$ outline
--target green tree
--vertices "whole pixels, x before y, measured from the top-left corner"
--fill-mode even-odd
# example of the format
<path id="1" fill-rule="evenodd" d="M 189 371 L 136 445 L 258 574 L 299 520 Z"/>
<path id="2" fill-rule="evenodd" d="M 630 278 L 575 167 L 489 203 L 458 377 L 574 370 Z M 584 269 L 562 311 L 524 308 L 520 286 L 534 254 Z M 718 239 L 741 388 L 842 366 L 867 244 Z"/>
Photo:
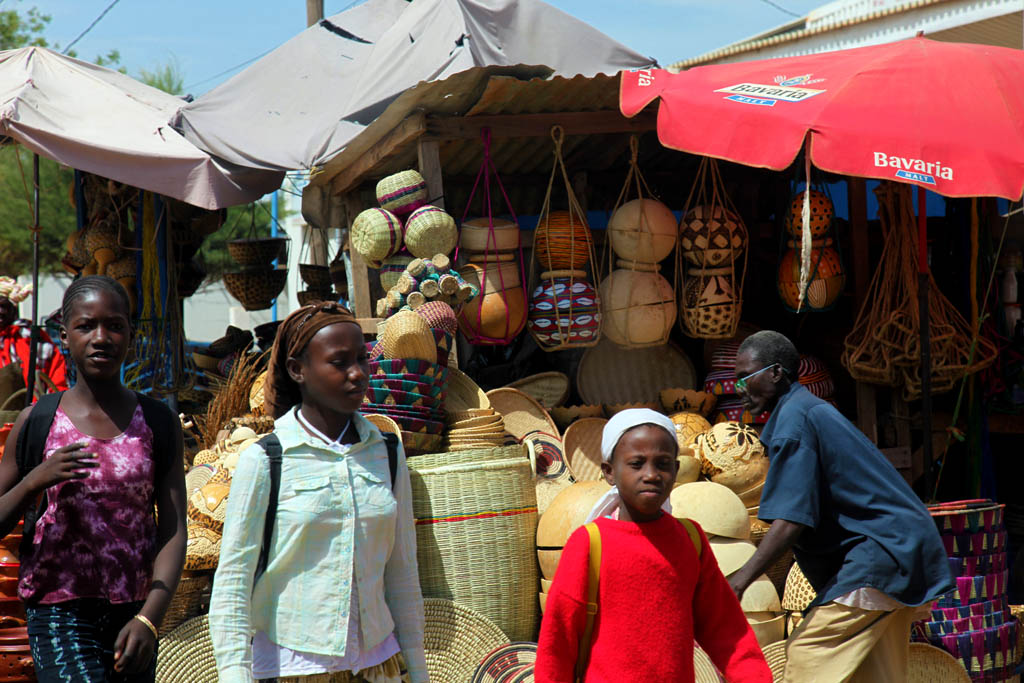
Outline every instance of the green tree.
<path id="1" fill-rule="evenodd" d="M 23 14 L 15 9 L 0 11 L 0 49 L 5 50 L 31 46 L 49 47 L 49 42 L 41 35 L 51 20 L 51 16 L 41 14 L 37 8 L 32 7 Z"/>
<path id="2" fill-rule="evenodd" d="M 184 75 L 178 62 L 173 58 L 152 71 L 145 69 L 140 70 L 139 79 L 143 83 L 161 90 L 170 94 L 179 96 L 184 94 Z"/>

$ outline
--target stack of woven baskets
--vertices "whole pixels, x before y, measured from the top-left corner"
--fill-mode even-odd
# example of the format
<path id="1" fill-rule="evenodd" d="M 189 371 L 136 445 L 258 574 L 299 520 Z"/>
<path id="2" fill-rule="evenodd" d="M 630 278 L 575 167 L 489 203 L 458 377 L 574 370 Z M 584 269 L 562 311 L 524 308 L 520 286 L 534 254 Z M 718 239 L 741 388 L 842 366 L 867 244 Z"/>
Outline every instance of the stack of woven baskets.
<path id="1" fill-rule="evenodd" d="M 300 277 L 307 286 L 306 290 L 298 292 L 298 299 L 301 306 L 318 301 L 336 301 L 343 293 L 335 291 L 329 266 L 304 263 L 299 265 Z"/>
<path id="2" fill-rule="evenodd" d="M 242 267 L 236 271 L 224 274 L 225 285 L 232 296 L 240 302 L 247 311 L 263 310 L 271 307 L 274 301 L 284 288 L 287 277 L 287 269 L 285 265 L 275 266 L 275 260 L 285 264 L 287 257 L 287 238 L 253 238 L 232 240 L 227 243 L 229 255 Z"/>
<path id="3" fill-rule="evenodd" d="M 956 588 L 939 599 L 932 611 L 930 620 L 915 624 L 911 637 L 946 650 L 962 664 L 975 682 L 1010 680 L 1018 660 L 1018 634 L 1021 624 L 1012 616 L 1007 603 L 1008 573 L 1006 545 L 1007 535 L 1003 520 L 1005 506 L 989 500 L 969 500 L 941 504 L 928 507 L 945 546 L 951 571 L 955 578 Z"/>
<path id="4" fill-rule="evenodd" d="M 388 271 L 386 276 L 382 273 L 382 284 L 390 284 L 384 297 L 378 300 L 376 306 L 377 314 L 382 317 L 387 317 L 406 307 L 414 310 L 425 304 L 437 302 L 445 304 L 458 314 L 464 304 L 477 296 L 479 283 L 467 273 L 465 279 L 461 273 L 452 269 L 449 257 L 441 252 L 430 258 L 417 258 L 404 261 L 403 269 L 393 278 L 394 272 Z"/>
<path id="5" fill-rule="evenodd" d="M 736 359 L 740 342 L 726 342 L 717 346 L 711 357 L 710 370 L 704 381 L 704 392 L 718 396 L 717 404 L 710 418 L 711 422 L 738 422 L 746 424 L 764 424 L 771 415 L 767 412 L 753 416 L 745 407 L 735 389 L 735 371 Z"/>
<path id="6" fill-rule="evenodd" d="M 609 220 L 608 233 L 609 246 L 617 258 L 614 269 L 600 284 L 600 294 L 602 309 L 603 333 L 616 344 L 629 348 L 661 345 L 666 343 L 676 319 L 675 285 L 660 274 L 659 263 L 669 256 L 675 248 L 677 237 L 676 219 L 669 208 L 656 200 L 643 198 L 630 201 L 617 208 Z"/>

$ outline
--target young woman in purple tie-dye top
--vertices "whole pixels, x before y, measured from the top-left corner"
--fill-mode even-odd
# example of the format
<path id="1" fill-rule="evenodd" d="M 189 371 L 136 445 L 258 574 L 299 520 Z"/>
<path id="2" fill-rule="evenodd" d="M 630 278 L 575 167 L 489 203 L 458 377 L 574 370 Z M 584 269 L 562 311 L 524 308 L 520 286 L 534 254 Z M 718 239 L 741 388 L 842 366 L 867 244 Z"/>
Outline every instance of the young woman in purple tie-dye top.
<path id="1" fill-rule="evenodd" d="M 42 462 L 21 477 L 15 457 L 15 445 L 32 409 L 22 410 L 9 436 L 7 454 L 0 463 L 0 535 L 8 532 L 41 495 L 45 503 L 29 543 L 23 545 L 18 591 L 27 608 L 29 639 L 39 681 L 105 682 L 110 681 L 152 682 L 155 677 L 155 650 L 159 625 L 176 588 L 185 557 L 185 502 L 180 425 L 172 414 L 154 413 L 174 425 L 171 457 L 155 458 L 154 433 L 145 418 L 140 396 L 121 385 L 120 372 L 132 338 L 128 295 L 114 279 L 91 275 L 75 281 L 64 294 L 62 339 L 77 369 L 77 384 L 61 395 L 44 445 Z"/>

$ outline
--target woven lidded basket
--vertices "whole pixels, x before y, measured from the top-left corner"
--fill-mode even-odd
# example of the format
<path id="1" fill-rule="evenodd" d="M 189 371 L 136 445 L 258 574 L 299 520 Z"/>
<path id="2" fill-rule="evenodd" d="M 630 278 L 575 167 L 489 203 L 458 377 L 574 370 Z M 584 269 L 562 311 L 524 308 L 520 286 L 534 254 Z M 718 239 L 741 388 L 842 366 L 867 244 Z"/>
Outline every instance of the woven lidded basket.
<path id="1" fill-rule="evenodd" d="M 376 186 L 376 198 L 382 208 L 400 215 L 407 214 L 426 203 L 428 192 L 425 180 L 418 171 L 411 169 L 392 174 L 380 180 Z"/>
<path id="2" fill-rule="evenodd" d="M 288 239 L 279 237 L 255 238 L 230 240 L 226 243 L 230 257 L 239 264 L 245 266 L 268 266 L 276 259 L 283 259 L 286 253 L 285 249 Z"/>
<path id="3" fill-rule="evenodd" d="M 212 643 L 209 633 L 208 619 L 205 615 L 186 621 L 160 639 L 157 657 L 156 680 L 162 683 L 217 683 L 218 679 Z"/>
<path id="4" fill-rule="evenodd" d="M 242 304 L 244 309 L 248 311 L 264 310 L 271 307 L 275 298 L 281 293 L 286 283 L 288 270 L 283 268 L 225 273 L 224 282 L 230 294 Z"/>
<path id="5" fill-rule="evenodd" d="M 424 597 L 449 599 L 476 610 L 493 621 L 514 641 L 531 640 L 535 635 L 538 617 L 538 606 L 536 598 L 537 564 L 533 553 L 538 515 L 535 489 L 530 466 L 524 447 L 517 445 L 487 450 L 471 450 L 419 456 L 408 461 L 413 493 L 413 513 L 416 520 L 417 552 L 421 587 Z"/>
<path id="6" fill-rule="evenodd" d="M 478 664 L 497 648 L 509 644 L 509 640 L 501 630 L 485 616 L 463 604 L 457 604 L 449 600 L 424 598 L 425 623 L 424 628 L 424 648 L 430 680 L 447 683 L 470 683 Z"/>
<path id="7" fill-rule="evenodd" d="M 190 576 L 182 575 L 175 593 L 160 625 L 160 629 L 165 632 L 171 631 L 181 624 L 192 618 L 200 615 L 204 596 L 211 586 L 212 578 L 211 574 L 200 574 Z"/>
<path id="8" fill-rule="evenodd" d="M 392 213 L 384 209 L 373 208 L 362 211 L 353 221 L 350 236 L 352 247 L 375 267 L 383 260 L 397 253 L 402 248 L 404 231 L 400 219 Z"/>
<path id="9" fill-rule="evenodd" d="M 454 219 L 442 209 L 431 204 L 417 209 L 410 214 L 407 220 L 405 228 L 405 243 L 411 254 L 419 258 L 429 259 L 438 254 L 448 254 L 455 248 L 458 238 L 457 230 Z"/>

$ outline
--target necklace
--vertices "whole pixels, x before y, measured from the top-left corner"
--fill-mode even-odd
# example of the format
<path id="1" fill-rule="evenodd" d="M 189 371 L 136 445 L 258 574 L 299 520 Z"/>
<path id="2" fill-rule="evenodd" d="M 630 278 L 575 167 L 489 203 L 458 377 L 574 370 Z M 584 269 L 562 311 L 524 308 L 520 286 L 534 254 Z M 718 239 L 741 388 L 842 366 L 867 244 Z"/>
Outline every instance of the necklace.
<path id="1" fill-rule="evenodd" d="M 329 445 L 342 445 L 341 441 L 345 436 L 353 421 L 351 417 L 347 422 L 344 428 L 336 440 L 332 440 L 325 435 L 310 423 L 302 414 L 300 409 L 296 409 L 296 415 L 301 425 L 313 435 L 321 439 Z"/>

